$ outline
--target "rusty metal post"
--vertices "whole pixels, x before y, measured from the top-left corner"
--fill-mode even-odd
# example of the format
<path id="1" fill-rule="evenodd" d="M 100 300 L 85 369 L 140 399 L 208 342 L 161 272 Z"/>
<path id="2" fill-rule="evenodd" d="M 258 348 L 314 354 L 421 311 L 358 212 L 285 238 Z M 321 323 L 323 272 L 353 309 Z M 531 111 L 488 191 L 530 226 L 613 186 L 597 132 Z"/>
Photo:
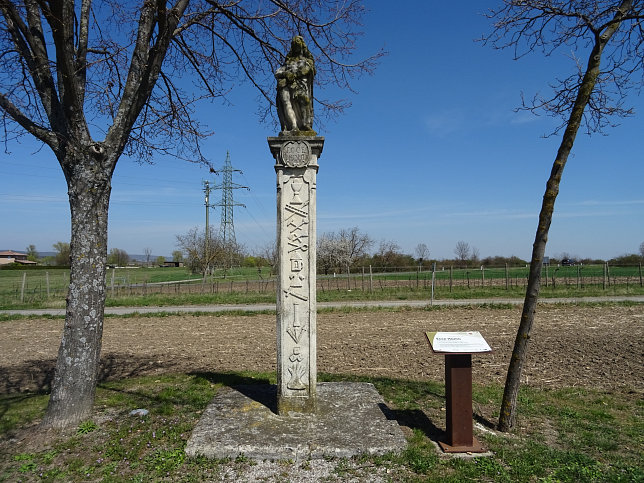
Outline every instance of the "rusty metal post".
<path id="1" fill-rule="evenodd" d="M 445 354 L 445 382 L 446 404 L 446 441 L 438 443 L 446 453 L 459 452 L 481 452 L 485 451 L 473 435 L 472 388 L 472 371 L 471 354 Z"/>

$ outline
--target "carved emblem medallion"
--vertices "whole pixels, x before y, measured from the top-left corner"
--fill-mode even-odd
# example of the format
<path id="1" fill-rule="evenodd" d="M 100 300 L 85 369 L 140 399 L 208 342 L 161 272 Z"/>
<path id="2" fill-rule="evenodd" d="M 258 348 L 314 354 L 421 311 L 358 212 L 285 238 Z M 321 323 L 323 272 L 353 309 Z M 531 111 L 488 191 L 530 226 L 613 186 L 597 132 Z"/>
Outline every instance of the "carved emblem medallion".
<path id="1" fill-rule="evenodd" d="M 310 147 L 305 141 L 288 141 L 281 146 L 280 156 L 284 165 L 295 168 L 308 166 L 311 152 Z"/>

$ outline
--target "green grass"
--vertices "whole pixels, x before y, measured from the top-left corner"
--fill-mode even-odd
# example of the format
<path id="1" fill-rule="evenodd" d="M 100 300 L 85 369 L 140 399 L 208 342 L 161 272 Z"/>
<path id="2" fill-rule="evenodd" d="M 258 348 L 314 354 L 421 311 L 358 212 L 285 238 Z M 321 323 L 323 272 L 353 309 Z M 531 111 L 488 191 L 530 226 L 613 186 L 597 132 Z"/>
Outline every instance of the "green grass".
<path id="1" fill-rule="evenodd" d="M 215 305 L 275 303 L 275 291 L 255 292 L 245 292 L 242 286 L 242 291 L 237 292 L 201 293 L 181 293 L 149 294 L 114 296 L 108 291 L 106 302 L 107 307 L 131 306 L 136 307 L 186 305 Z M 318 289 L 317 296 L 318 302 L 334 302 L 400 300 L 431 300 L 431 293 L 429 289 L 401 286 L 368 291 L 339 289 L 325 290 Z M 603 290 L 600 286 L 577 287 L 560 285 L 541 288 L 540 297 L 544 299 L 550 298 L 620 296 L 644 295 L 644 289 L 638 285 L 627 285 L 612 285 Z M 490 300 L 509 298 L 522 299 L 525 295 L 525 287 L 489 287 L 455 287 L 451 290 L 445 287 L 435 288 L 434 300 L 492 299 Z M 12 297 L 0 297 L 0 309 L 25 309 L 64 308 L 65 304 L 63 297 L 45 299 L 39 298 L 27 299 L 22 303 Z"/>
<path id="2" fill-rule="evenodd" d="M 409 444 L 403 453 L 335 460 L 337 478 L 361 477 L 368 479 L 369 471 L 384 470 L 390 481 L 501 481 L 578 482 L 644 481 L 642 454 L 644 447 L 644 404 L 637 394 L 605 392 L 591 389 L 565 388 L 547 390 L 523 387 L 520 394 L 517 428 L 511 435 L 490 432 L 477 436 L 494 454 L 489 457 L 470 459 L 447 458 L 437 451 L 432 441 L 444 426 L 444 386 L 437 382 L 347 376 L 336 374 L 319 374 L 321 381 L 364 381 L 373 383 L 383 397 L 390 412 L 406 432 Z M 94 416 L 76 428 L 34 448 L 5 443 L 15 432 L 36 422 L 43 415 L 48 397 L 38 394 L 0 395 L 0 435 L 4 451 L 0 451 L 0 481 L 200 481 L 221 479 L 225 466 L 239 472 L 253 463 L 245 458 L 219 461 L 186 458 L 184 448 L 192 429 L 210 400 L 221 387 L 238 384 L 275 383 L 274 373 L 204 373 L 150 376 L 101 383 L 98 388 Z M 473 392 L 475 419 L 490 427 L 495 421 L 502 391 L 498 385 L 475 385 Z M 311 466 L 316 462 L 283 462 L 285 475 L 294 465 Z M 149 409 L 148 416 L 131 416 L 130 411 L 137 408 Z"/>

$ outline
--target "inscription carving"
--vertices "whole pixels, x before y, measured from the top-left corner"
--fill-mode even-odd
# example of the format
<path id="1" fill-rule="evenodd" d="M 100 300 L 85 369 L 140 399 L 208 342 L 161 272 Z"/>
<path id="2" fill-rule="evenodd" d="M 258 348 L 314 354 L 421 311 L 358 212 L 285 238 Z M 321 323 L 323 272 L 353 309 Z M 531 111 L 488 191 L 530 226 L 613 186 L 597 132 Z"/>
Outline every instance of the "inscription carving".
<path id="1" fill-rule="evenodd" d="M 271 151 L 275 158 L 275 170 L 277 175 L 279 275 L 277 323 L 278 355 L 277 377 L 278 381 L 278 413 L 283 414 L 294 410 L 308 412 L 315 410 L 316 390 L 316 370 L 315 252 L 316 176 L 318 168 L 317 158 L 322 142 L 317 139 L 292 137 L 288 139 L 269 139 Z"/>
<path id="2" fill-rule="evenodd" d="M 309 251 L 309 211 L 308 188 L 302 189 L 307 185 L 301 176 L 293 176 L 288 179 L 287 184 L 292 194 L 292 198 L 285 203 L 284 209 L 287 216 L 283 219 L 286 226 L 286 250 L 289 255 L 290 267 L 290 272 L 288 276 L 289 284 L 288 288 L 283 288 L 285 299 L 292 297 L 305 302 L 309 300 L 308 293 L 304 283 L 306 279 L 305 273 L 306 267 L 306 261 L 302 254 Z"/>
<path id="3" fill-rule="evenodd" d="M 284 292 L 286 300 L 290 296 L 291 296 L 298 299 L 302 301 L 308 301 L 308 296 L 301 294 L 291 290 L 286 290 L 285 288 Z"/>
<path id="4" fill-rule="evenodd" d="M 301 205 L 302 203 L 300 192 L 303 185 L 301 177 L 294 177 L 291 182 L 290 185 L 293 192 L 293 198 L 291 201 L 291 205 Z"/>
<path id="5" fill-rule="evenodd" d="M 287 384 L 287 388 L 293 390 L 304 390 L 308 387 L 302 380 L 305 376 L 306 372 L 306 368 L 303 362 L 303 357 L 301 353 L 301 347 L 295 346 L 291 355 L 289 358 L 291 364 L 288 368 L 291 378 Z"/>
<path id="6" fill-rule="evenodd" d="M 298 304 L 293 303 L 293 319 L 292 323 L 286 330 L 287 334 L 291 337 L 294 342 L 299 345 L 299 344 L 306 329 L 302 324 L 298 316 Z"/>
<path id="7" fill-rule="evenodd" d="M 309 291 L 307 282 L 308 274 L 309 230 L 310 226 L 309 219 L 310 185 L 302 175 L 291 175 L 285 181 L 284 190 L 285 198 L 283 225 L 285 226 L 283 251 L 288 261 L 284 266 L 287 271 L 286 286 L 282 286 L 285 301 L 291 304 L 292 312 L 284 329 L 285 335 L 294 344 L 286 362 L 288 377 L 286 388 L 293 391 L 302 391 L 307 389 L 308 336 L 307 338 Z M 282 159 L 285 164 L 295 168 L 308 165 L 310 152 L 307 143 L 289 142 L 282 147 Z"/>
<path id="8" fill-rule="evenodd" d="M 288 141 L 282 145 L 280 152 L 280 157 L 283 164 L 289 167 L 304 167 L 308 165 L 311 153 L 310 146 L 304 141 Z"/>
<path id="9" fill-rule="evenodd" d="M 294 253 L 290 260 L 291 262 L 291 271 L 294 272 L 301 272 L 303 269 L 303 260 L 300 254 L 298 253 Z"/>

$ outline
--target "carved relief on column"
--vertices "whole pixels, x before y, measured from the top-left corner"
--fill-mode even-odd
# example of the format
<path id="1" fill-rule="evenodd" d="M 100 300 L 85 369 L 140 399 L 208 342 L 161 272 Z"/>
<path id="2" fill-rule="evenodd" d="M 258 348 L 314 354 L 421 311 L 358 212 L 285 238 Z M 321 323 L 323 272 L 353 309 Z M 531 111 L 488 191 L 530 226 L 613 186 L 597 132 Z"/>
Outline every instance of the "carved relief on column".
<path id="1" fill-rule="evenodd" d="M 284 378 L 286 389 L 282 391 L 284 396 L 308 396 L 310 380 L 310 360 L 312 356 L 309 345 L 310 305 L 310 277 L 309 273 L 310 261 L 310 198 L 311 182 L 305 171 L 298 169 L 290 170 L 282 176 L 282 187 L 281 191 L 283 212 L 282 216 L 281 249 L 283 276 L 281 289 L 283 300 L 281 305 L 282 315 L 283 344 L 284 354 L 289 356 L 284 360 L 286 371 Z"/>
<path id="2" fill-rule="evenodd" d="M 283 137 L 267 139 L 276 162 L 278 215 L 278 248 L 279 258 L 277 306 L 278 384 L 278 412 L 283 413 L 290 411 L 314 411 L 317 378 L 316 373 L 316 301 L 315 280 L 316 266 L 315 255 L 316 193 L 317 159 L 322 150 L 323 138 L 287 138 Z"/>

